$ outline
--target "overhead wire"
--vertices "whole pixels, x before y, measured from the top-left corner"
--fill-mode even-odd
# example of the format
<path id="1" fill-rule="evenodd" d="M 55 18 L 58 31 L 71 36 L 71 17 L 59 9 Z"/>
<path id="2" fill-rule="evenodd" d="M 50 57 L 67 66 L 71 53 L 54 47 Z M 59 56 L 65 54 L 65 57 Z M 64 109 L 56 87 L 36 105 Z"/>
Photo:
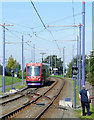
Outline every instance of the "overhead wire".
<path id="1" fill-rule="evenodd" d="M 48 24 L 52 23 L 56 23 L 62 21 L 73 17 L 73 14 L 72 16 L 68 16 L 64 18 L 50 22 Z M 74 14 L 74 17 L 81 15 L 82 15 L 82 12 Z"/>
<path id="2" fill-rule="evenodd" d="M 47 29 L 47 28 L 43 21 L 36 8 L 33 2 L 31 1 L 33 0 L 30 0 L 32 5 L 38 16 L 44 28 L 48 31 L 49 31 L 49 32 L 51 35 L 53 39 L 54 40 L 55 40 L 53 35 L 51 31 Z M 56 41 L 56 44 L 59 50 L 61 49 L 59 47 Z M 60 50 L 60 52 L 61 52 L 61 51 Z"/>
<path id="3" fill-rule="evenodd" d="M 38 16 L 45 29 L 46 29 L 46 27 L 44 23 L 37 10 L 33 2 L 31 1 L 33 0 L 30 0 L 32 5 Z"/>
<path id="4" fill-rule="evenodd" d="M 73 17 L 73 23 L 75 26 L 75 22 L 74 9 L 74 0 L 72 0 L 72 5 Z M 76 38 L 76 33 L 75 28 L 74 26 L 74 37 L 76 40 L 75 36 Z"/>

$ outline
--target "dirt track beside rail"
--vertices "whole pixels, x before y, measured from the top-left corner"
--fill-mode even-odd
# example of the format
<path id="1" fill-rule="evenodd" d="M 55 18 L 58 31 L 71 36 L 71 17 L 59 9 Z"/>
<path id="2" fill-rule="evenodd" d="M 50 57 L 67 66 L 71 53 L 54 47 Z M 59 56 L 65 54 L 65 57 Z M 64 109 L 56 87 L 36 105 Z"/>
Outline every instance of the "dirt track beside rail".
<path id="1" fill-rule="evenodd" d="M 72 99 L 74 99 L 73 84 L 70 80 L 65 80 L 65 85 L 60 94 L 53 104 L 51 108 L 49 108 L 49 110 L 41 117 L 44 118 L 75 118 L 75 114 L 73 108 L 62 106 L 59 105 L 59 101 L 61 100 L 65 100 L 65 98 L 71 98 L 72 102 L 75 101 Z"/>

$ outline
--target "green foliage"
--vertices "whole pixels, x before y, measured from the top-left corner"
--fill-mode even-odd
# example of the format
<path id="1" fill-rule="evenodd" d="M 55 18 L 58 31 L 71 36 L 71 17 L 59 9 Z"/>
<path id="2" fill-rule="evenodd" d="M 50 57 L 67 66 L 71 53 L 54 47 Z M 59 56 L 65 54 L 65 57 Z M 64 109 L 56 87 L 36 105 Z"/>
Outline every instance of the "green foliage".
<path id="1" fill-rule="evenodd" d="M 46 58 L 45 59 L 43 62 L 44 63 L 48 63 L 49 65 L 49 57 L 50 59 L 50 66 L 52 67 L 52 71 L 55 67 L 55 58 L 56 60 L 56 68 L 58 68 L 58 74 L 62 74 L 63 72 L 63 65 L 61 59 L 62 58 L 57 58 L 57 56 L 55 55 L 51 55 L 53 56 L 49 56 Z"/>
<path id="2" fill-rule="evenodd" d="M 16 61 L 13 59 L 12 54 L 9 58 L 8 62 L 7 67 L 13 69 L 11 68 L 15 69 L 15 65 Z"/>
<path id="3" fill-rule="evenodd" d="M 21 80 L 22 77 L 22 71 L 19 71 L 19 75 L 18 75 Z M 26 79 L 26 73 L 25 71 L 23 77 L 24 75 L 24 79 Z"/>
<path id="4" fill-rule="evenodd" d="M 2 87 L 2 75 L 0 75 L 0 87 Z"/>
<path id="5" fill-rule="evenodd" d="M 21 69 L 21 65 L 15 60 L 14 59 L 12 56 L 13 55 L 11 55 L 8 60 L 8 63 L 5 69 L 7 70 L 5 72 L 6 76 L 11 76 L 11 69 L 14 69 L 14 72 L 18 72 L 16 70 L 18 69 L 18 71 Z"/>
<path id="6" fill-rule="evenodd" d="M 11 85 L 12 83 L 12 76 L 5 76 L 5 87 L 7 85 Z M 13 77 L 13 85 L 15 83 L 22 82 L 22 79 Z M 2 75 L 0 75 L 0 87 L 2 87 Z"/>
<path id="7" fill-rule="evenodd" d="M 88 60 L 88 58 L 85 54 L 85 80 L 90 81 L 88 82 L 94 85 L 94 58 L 89 58 Z M 67 73 L 67 75 L 66 76 L 70 78 L 72 77 L 72 61 L 71 61 L 68 66 Z M 74 64 L 75 62 L 77 66 L 77 57 L 74 58 Z M 81 65 L 81 74 L 82 72 L 82 63 Z M 81 59 L 82 61 L 82 56 Z M 82 73 L 81 76 L 82 78 Z M 78 69 L 79 69 L 79 68 L 78 67 Z"/>
<path id="8" fill-rule="evenodd" d="M 0 64 L 0 75 L 2 75 L 2 72 L 3 68 Z"/>

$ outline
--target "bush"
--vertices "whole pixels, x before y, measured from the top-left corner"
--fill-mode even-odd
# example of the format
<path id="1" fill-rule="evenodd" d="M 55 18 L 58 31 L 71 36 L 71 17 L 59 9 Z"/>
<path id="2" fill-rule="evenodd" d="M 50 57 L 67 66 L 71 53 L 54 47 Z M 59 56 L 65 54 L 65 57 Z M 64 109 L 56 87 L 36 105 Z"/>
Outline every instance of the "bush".
<path id="1" fill-rule="evenodd" d="M 21 80 L 22 78 L 22 71 L 19 71 L 19 74 L 18 76 Z M 24 79 L 26 79 L 26 72 L 24 72 Z"/>
<path id="2" fill-rule="evenodd" d="M 12 76 L 11 73 L 12 72 L 6 71 L 5 70 L 5 75 L 8 76 Z"/>
<path id="3" fill-rule="evenodd" d="M 89 76 L 88 80 L 89 78 L 89 80 L 90 85 L 92 81 L 92 74 L 90 72 Z"/>

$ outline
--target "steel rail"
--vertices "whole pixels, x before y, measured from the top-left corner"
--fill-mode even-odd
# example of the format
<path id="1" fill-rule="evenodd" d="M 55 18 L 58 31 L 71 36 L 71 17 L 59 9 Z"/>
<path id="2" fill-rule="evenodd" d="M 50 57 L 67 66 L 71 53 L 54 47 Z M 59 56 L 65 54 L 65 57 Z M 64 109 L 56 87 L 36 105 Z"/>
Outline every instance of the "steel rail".
<path id="1" fill-rule="evenodd" d="M 32 102 L 27 103 L 21 107 L 18 108 L 6 114 L 1 117 L 0 118 L 0 119 L 4 119 L 9 117 L 15 113 L 17 113 L 17 112 L 31 104 L 36 102 L 39 98 L 43 96 L 53 88 L 58 82 L 58 79 L 55 84 L 45 92 L 34 100 L 30 101 Z"/>
<path id="2" fill-rule="evenodd" d="M 20 92 L 24 91 L 28 89 L 28 87 L 26 87 L 22 89 L 17 91 L 18 92 L 13 93 L 16 94 Z M 2 96 L 0 98 L 1 99 L 8 97 L 11 97 L 9 96 L 14 95 L 10 93 L 10 94 Z"/>
<path id="3" fill-rule="evenodd" d="M 53 103 L 56 98 L 57 98 L 64 86 L 65 82 L 65 80 L 60 90 L 51 102 L 38 116 L 33 120 L 38 120 L 46 111 Z"/>
<path id="4" fill-rule="evenodd" d="M 12 99 L 10 99 L 3 102 L 2 103 L 0 103 L 0 105 L 2 105 L 13 101 L 21 98 L 25 96 L 24 94 L 21 94 L 21 96 L 18 97 L 16 97 Z M 18 91 L 15 93 L 14 94 L 18 94 L 20 92 L 24 91 L 28 89 L 28 87 L 27 88 L 21 90 L 21 91 Z M 4 98 L 6 98 L 6 97 L 11 97 L 13 94 L 10 94 L 10 95 L 3 96 L 2 100 Z M 30 92 L 26 94 L 30 94 Z M 14 95 L 14 96 L 16 96 Z M 1 99 L 1 98 L 0 99 Z"/>

